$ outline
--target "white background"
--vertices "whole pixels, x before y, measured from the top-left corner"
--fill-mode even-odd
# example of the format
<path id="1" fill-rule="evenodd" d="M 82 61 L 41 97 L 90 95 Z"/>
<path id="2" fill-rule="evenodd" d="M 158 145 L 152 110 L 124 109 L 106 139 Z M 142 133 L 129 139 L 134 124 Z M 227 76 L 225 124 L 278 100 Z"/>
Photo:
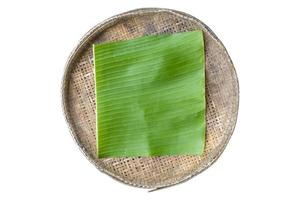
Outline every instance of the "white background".
<path id="1" fill-rule="evenodd" d="M 179 0 L 151 0 L 61 1 L 16 1 L 0 1 L 0 158 L 0 199 L 128 199 L 244 199 L 300 199 L 300 115 L 300 64 L 300 7 L 296 1 L 264 1 L 253 0 L 249 1 Z M 175 9 L 189 13 L 206 23 L 224 43 L 235 65 L 240 83 L 240 105 L 238 121 L 234 134 L 224 153 L 216 163 L 203 173 L 185 183 L 169 188 L 150 193 L 145 190 L 124 185 L 101 173 L 87 161 L 74 142 L 70 135 L 62 112 L 60 87 L 65 63 L 71 51 L 83 35 L 96 24 L 113 15 L 141 7 L 162 7 Z"/>

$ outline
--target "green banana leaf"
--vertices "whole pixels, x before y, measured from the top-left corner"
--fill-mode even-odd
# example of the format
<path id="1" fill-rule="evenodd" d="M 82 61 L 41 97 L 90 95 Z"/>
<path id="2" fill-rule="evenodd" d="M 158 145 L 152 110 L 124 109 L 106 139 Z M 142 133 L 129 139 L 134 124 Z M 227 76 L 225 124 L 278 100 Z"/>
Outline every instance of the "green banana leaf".
<path id="1" fill-rule="evenodd" d="M 205 143 L 205 68 L 204 41 L 202 31 L 188 32 L 150 36 L 146 36 L 130 40 L 93 45 L 94 55 L 96 94 L 96 116 L 97 154 L 99 158 L 114 157 L 153 156 L 176 155 L 199 155 L 203 152 Z"/>

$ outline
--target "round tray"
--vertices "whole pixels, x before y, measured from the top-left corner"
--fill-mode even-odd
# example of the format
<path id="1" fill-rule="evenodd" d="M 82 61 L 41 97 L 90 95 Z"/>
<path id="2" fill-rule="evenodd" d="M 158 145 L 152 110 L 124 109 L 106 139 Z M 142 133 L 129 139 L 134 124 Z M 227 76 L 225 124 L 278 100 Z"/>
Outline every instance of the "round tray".
<path id="1" fill-rule="evenodd" d="M 222 153 L 232 134 L 234 129 L 237 117 L 239 97 L 239 93 L 238 82 L 234 67 L 226 50 L 220 41 L 216 36 L 207 26 L 197 19 L 187 14 L 175 10 L 154 8 L 148 8 L 130 11 L 113 17 L 97 25 L 86 34 L 71 54 L 67 62 L 62 87 L 63 109 L 73 137 L 86 157 L 101 171 L 127 184 L 134 186 L 148 188 L 160 188 L 176 184 L 188 179 L 193 176 L 198 174 L 210 166 Z M 92 44 L 120 40 L 130 39 L 146 35 L 169 33 L 197 30 L 204 31 L 206 70 L 206 99 L 207 103 L 206 118 L 206 144 L 204 153 L 200 156 L 171 156 L 115 158 L 98 159 L 96 155 L 95 114 L 95 88 L 93 69 L 93 59 Z"/>

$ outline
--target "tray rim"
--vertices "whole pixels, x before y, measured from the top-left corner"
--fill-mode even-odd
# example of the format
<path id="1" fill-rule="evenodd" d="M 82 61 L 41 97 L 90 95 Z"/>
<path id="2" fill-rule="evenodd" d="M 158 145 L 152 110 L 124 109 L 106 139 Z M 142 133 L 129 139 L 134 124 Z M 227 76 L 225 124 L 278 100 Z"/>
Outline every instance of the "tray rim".
<path id="1" fill-rule="evenodd" d="M 235 129 L 237 121 L 238 115 L 240 95 L 239 82 L 237 75 L 236 70 L 228 52 L 223 44 L 212 30 L 204 23 L 200 20 L 191 15 L 184 12 L 172 9 L 165 8 L 149 7 L 144 8 L 140 8 L 127 11 L 113 16 L 97 24 L 93 27 L 78 41 L 76 46 L 71 52 L 68 58 L 64 68 L 64 72 L 62 80 L 61 87 L 62 108 L 69 131 L 73 139 L 76 143 L 80 150 L 85 156 L 89 162 L 93 164 L 98 170 L 106 174 L 119 182 L 123 183 L 127 185 L 136 187 L 140 188 L 151 189 L 150 191 L 154 191 L 160 189 L 183 183 L 198 175 L 204 171 L 217 161 L 220 156 L 224 151 Z M 148 13 L 158 13 L 161 12 L 167 12 L 186 19 L 191 20 L 199 24 L 205 28 L 209 33 L 214 41 L 220 45 L 228 56 L 228 60 L 231 65 L 233 69 L 233 75 L 236 81 L 236 85 L 235 86 L 237 91 L 236 102 L 236 110 L 234 114 L 234 118 L 231 129 L 229 132 L 225 142 L 223 143 L 216 156 L 209 161 L 202 169 L 196 170 L 188 176 L 187 176 L 180 180 L 178 180 L 168 184 L 163 184 L 159 186 L 155 187 L 144 185 L 139 185 L 126 180 L 98 165 L 97 164 L 94 159 L 90 157 L 84 146 L 78 140 L 76 136 L 76 132 L 74 128 L 74 123 L 71 118 L 69 113 L 68 106 L 68 95 L 66 95 L 67 91 L 66 91 L 68 83 L 68 75 L 70 72 L 73 60 L 75 59 L 77 55 L 95 33 L 102 31 L 114 24 L 119 18 L 131 16 Z"/>

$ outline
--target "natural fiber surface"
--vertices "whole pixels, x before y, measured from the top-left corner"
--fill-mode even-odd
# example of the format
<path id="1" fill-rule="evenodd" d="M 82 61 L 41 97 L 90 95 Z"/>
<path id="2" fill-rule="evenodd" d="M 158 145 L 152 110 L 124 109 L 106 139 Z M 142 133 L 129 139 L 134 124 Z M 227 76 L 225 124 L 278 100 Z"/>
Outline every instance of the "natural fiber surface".
<path id="1" fill-rule="evenodd" d="M 224 47 L 208 27 L 195 18 L 186 14 L 177 11 L 165 9 L 156 9 L 149 8 L 131 11 L 111 18 L 93 28 L 90 32 L 88 32 L 72 53 L 67 63 L 62 87 L 64 110 L 72 135 L 88 159 L 100 170 L 125 183 L 135 186 L 149 188 L 156 188 L 168 186 L 181 182 L 199 173 L 211 165 L 219 156 L 223 151 L 231 136 L 236 122 L 238 106 L 238 83 L 235 71 L 229 56 Z M 97 159 L 96 148 L 95 93 L 95 89 L 93 67 L 93 59 L 92 44 L 110 41 L 124 40 L 146 35 L 151 35 L 165 33 L 171 33 L 196 30 L 200 30 L 204 31 L 206 70 L 206 99 L 207 103 L 206 118 L 206 144 L 204 152 L 201 156 L 175 156 L 120 158 L 115 158 Z"/>

